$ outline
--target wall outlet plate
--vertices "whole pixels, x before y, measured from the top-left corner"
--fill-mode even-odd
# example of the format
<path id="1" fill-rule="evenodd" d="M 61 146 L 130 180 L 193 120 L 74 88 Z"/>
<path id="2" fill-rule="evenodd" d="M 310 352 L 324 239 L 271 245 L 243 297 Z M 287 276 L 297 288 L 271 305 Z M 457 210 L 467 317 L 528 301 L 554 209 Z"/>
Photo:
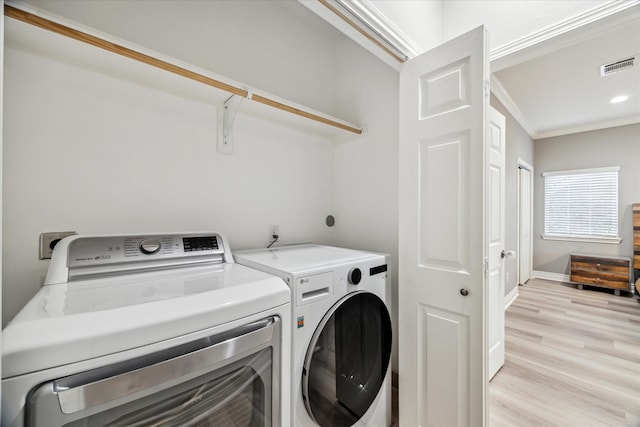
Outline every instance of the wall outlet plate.
<path id="1" fill-rule="evenodd" d="M 47 259 L 51 259 L 54 247 L 62 238 L 73 235 L 78 233 L 74 231 L 66 231 L 64 232 L 49 232 L 40 234 L 39 253 L 39 259 L 42 260 Z"/>

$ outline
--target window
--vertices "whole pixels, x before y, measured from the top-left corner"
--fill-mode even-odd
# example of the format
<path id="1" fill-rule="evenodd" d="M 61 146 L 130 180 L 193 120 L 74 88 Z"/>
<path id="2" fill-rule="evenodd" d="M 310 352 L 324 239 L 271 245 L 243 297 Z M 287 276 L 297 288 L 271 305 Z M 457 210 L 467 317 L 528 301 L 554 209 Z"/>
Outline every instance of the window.
<path id="1" fill-rule="evenodd" d="M 618 181 L 619 167 L 565 171 L 543 172 L 544 182 L 544 238 L 551 239 L 582 240 L 607 241 L 613 243 L 619 243 L 618 232 Z"/>

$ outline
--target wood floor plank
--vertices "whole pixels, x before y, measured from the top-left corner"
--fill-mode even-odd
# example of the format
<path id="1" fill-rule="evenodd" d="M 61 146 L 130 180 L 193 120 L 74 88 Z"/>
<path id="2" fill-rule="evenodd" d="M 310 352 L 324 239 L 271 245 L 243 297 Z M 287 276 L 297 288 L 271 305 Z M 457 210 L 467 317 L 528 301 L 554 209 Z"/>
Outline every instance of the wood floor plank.
<path id="1" fill-rule="evenodd" d="M 516 361 L 508 367 L 509 374 L 512 376 L 510 394 L 512 399 L 517 399 L 517 403 L 512 401 L 511 405 L 516 407 L 520 413 L 535 412 L 537 417 L 545 421 L 537 425 L 579 425 L 592 424 L 596 425 L 609 424 L 616 421 L 621 423 L 625 418 L 625 413 L 621 409 L 613 408 L 603 403 L 594 393 L 575 386 L 571 381 L 567 382 L 559 381 L 555 374 L 540 369 L 521 361 Z M 526 390 L 520 389 L 521 377 L 530 378 Z M 544 408 L 544 411 L 531 411 L 531 408 Z M 592 411 L 595 406 L 599 411 Z M 526 419 L 532 419 L 529 415 Z M 556 400 L 560 401 L 559 405 Z"/>
<path id="2" fill-rule="evenodd" d="M 637 299 L 595 290 L 579 290 L 572 286 L 544 280 L 533 279 L 519 289 L 519 296 L 507 310 L 505 322 L 506 339 L 505 364 L 494 377 L 489 386 L 490 427 L 512 426 L 603 426 L 640 427 L 640 306 Z"/>

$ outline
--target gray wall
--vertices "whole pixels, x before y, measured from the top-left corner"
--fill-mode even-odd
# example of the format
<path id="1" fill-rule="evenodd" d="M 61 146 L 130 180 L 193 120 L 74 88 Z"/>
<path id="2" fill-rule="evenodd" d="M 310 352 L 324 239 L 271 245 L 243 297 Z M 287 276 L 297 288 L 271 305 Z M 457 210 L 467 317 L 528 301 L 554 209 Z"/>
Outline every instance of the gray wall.
<path id="1" fill-rule="evenodd" d="M 563 274 L 570 274 L 569 253 L 578 252 L 599 254 L 632 256 L 633 250 L 632 223 L 632 204 L 640 202 L 640 124 L 629 125 L 544 139 L 535 140 L 534 212 L 534 252 L 533 266 L 534 270 Z M 540 237 L 543 233 L 544 222 L 543 213 L 543 180 L 541 174 L 546 171 L 607 167 L 620 166 L 619 185 L 619 232 L 622 239 L 621 244 L 608 244 L 544 240 Z"/>
<path id="2" fill-rule="evenodd" d="M 506 118 L 506 183 L 505 187 L 506 219 L 505 223 L 506 241 L 506 250 L 517 250 L 517 238 L 518 234 L 517 225 L 517 188 L 518 158 L 535 167 L 534 162 L 534 147 L 533 140 L 499 101 L 492 94 L 490 104 Z M 517 284 L 517 259 L 506 259 L 506 269 L 507 279 L 505 283 L 505 294 L 510 293 Z"/>

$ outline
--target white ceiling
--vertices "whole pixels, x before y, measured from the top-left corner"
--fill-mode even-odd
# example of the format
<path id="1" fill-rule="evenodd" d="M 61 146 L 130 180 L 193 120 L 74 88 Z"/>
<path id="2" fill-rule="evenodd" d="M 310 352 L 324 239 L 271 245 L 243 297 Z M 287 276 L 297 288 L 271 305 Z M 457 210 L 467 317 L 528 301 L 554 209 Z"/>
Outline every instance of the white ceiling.
<path id="1" fill-rule="evenodd" d="M 503 91 L 498 97 L 534 139 L 640 122 L 640 19 L 632 19 L 628 22 L 603 28 L 595 24 L 589 36 L 569 46 L 558 49 L 494 73 L 492 87 L 496 95 Z M 600 65 L 636 56 L 636 65 L 632 68 L 600 78 Z M 626 102 L 615 104 L 609 103 L 612 97 L 625 94 L 629 97 Z"/>

